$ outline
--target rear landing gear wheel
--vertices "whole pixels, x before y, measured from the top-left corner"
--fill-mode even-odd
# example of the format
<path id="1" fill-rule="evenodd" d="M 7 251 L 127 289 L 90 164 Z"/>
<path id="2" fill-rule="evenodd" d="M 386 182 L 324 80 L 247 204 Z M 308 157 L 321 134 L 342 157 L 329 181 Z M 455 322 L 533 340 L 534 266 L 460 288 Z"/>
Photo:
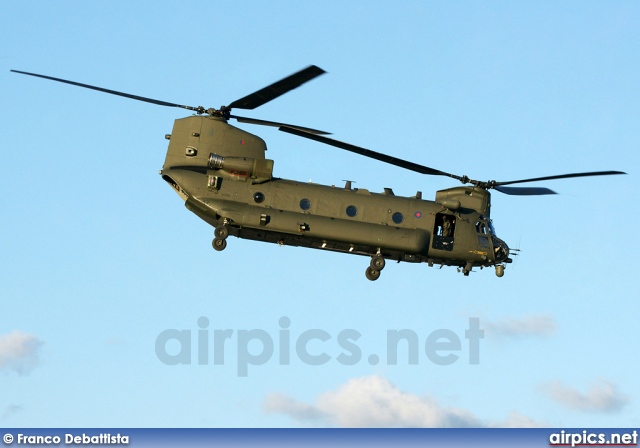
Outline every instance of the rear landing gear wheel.
<path id="1" fill-rule="evenodd" d="M 227 245 L 227 241 L 224 239 L 219 238 L 215 238 L 212 243 L 212 247 L 217 251 L 221 251 L 225 249 Z"/>
<path id="2" fill-rule="evenodd" d="M 503 265 L 497 265 L 496 268 L 496 276 L 498 277 L 502 277 L 504 276 L 504 272 L 505 268 Z"/>
<path id="3" fill-rule="evenodd" d="M 223 240 L 227 238 L 229 236 L 229 232 L 228 227 L 223 225 L 223 226 L 216 227 L 214 233 L 216 237 Z"/>
<path id="4" fill-rule="evenodd" d="M 375 281 L 379 278 L 381 273 L 380 270 L 375 269 L 371 267 L 367 267 L 366 271 L 365 272 L 366 278 L 371 281 Z"/>

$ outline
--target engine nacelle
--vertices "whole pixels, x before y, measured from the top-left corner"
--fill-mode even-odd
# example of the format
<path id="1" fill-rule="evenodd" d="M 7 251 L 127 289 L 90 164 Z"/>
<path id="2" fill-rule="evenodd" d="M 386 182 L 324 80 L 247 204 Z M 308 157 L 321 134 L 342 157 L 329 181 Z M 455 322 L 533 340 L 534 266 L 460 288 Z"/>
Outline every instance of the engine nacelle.
<path id="1" fill-rule="evenodd" d="M 259 183 L 271 180 L 273 169 L 274 160 L 264 159 L 258 159 L 243 157 L 225 157 L 214 153 L 210 153 L 208 161 L 208 167 L 213 170 L 219 170 L 231 178 L 237 180 L 243 180 L 252 179 L 252 183 Z"/>

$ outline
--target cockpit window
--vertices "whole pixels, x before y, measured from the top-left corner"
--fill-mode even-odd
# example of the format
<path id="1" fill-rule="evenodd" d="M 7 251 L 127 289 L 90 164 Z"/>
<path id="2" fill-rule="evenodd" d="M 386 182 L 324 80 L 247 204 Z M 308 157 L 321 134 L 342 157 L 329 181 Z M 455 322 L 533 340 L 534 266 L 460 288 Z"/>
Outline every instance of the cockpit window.
<path id="1" fill-rule="evenodd" d="M 486 222 L 482 221 L 478 221 L 476 224 L 476 227 L 477 233 L 482 234 L 486 234 L 487 232 L 487 226 Z"/>

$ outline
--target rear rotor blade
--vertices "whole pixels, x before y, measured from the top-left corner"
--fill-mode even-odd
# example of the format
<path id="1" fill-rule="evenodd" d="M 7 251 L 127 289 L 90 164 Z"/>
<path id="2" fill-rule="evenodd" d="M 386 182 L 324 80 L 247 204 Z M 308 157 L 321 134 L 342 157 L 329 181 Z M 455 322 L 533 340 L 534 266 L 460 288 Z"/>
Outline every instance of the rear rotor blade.
<path id="1" fill-rule="evenodd" d="M 276 98 L 325 73 L 324 70 L 314 65 L 308 67 L 266 87 L 231 103 L 228 108 L 250 109 L 254 109 Z"/>
<path id="2" fill-rule="evenodd" d="M 252 124 L 269 126 L 278 127 L 284 127 L 297 129 L 313 134 L 318 134 L 329 135 L 330 133 L 323 131 L 305 127 L 283 123 L 264 120 L 237 116 L 233 115 L 229 115 L 229 118 L 235 119 L 239 122 Z"/>
<path id="3" fill-rule="evenodd" d="M 364 156 L 403 168 L 423 174 L 432 175 L 437 175 L 449 177 L 465 182 L 462 177 L 411 162 L 391 156 L 370 150 L 340 141 L 318 135 L 308 133 L 295 128 L 282 126 L 279 130 L 285 132 L 340 148 Z"/>
<path id="4" fill-rule="evenodd" d="M 625 172 L 615 171 L 599 171 L 597 172 L 592 172 L 578 173 L 558 175 L 527 179 L 511 181 L 503 182 L 497 182 L 493 183 L 493 186 L 511 185 L 512 184 L 531 182 L 549 180 L 568 178 L 585 177 L 596 176 L 613 175 L 626 174 Z"/>
<path id="5" fill-rule="evenodd" d="M 163 106 L 174 107 L 195 111 L 199 111 L 200 108 L 177 104 L 134 95 L 112 90 L 81 83 L 48 76 L 32 73 L 14 70 L 11 70 L 11 72 L 45 79 L 59 82 L 81 87 L 106 93 L 136 100 L 154 104 Z"/>

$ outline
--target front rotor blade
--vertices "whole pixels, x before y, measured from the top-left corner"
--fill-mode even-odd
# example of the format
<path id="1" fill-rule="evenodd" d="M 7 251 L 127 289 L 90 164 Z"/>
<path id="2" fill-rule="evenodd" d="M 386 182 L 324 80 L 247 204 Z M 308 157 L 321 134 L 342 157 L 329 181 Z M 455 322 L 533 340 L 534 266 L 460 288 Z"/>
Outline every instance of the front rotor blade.
<path id="1" fill-rule="evenodd" d="M 235 101 L 228 105 L 229 108 L 250 109 L 254 109 L 276 98 L 325 73 L 324 70 L 314 65 L 304 69 L 253 93 Z"/>
<path id="2" fill-rule="evenodd" d="M 584 177 L 597 176 L 612 175 L 627 174 L 619 171 L 600 171 L 598 172 L 592 172 L 578 173 L 559 175 L 527 179 L 511 181 L 503 182 L 496 182 L 492 185 L 497 186 L 508 185 L 513 184 L 539 181 L 569 178 Z"/>
<path id="3" fill-rule="evenodd" d="M 463 180 L 463 178 L 458 176 L 421 165 L 391 156 L 346 143 L 318 135 L 312 134 L 294 128 L 282 126 L 279 130 L 285 132 L 340 148 L 364 156 L 403 168 L 423 174 L 432 175 L 437 175 L 449 177 L 459 180 Z"/>
<path id="4" fill-rule="evenodd" d="M 252 124 L 269 126 L 278 127 L 285 127 L 297 129 L 302 130 L 306 132 L 314 134 L 318 134 L 329 135 L 330 133 L 323 131 L 305 127 L 294 125 L 276 122 L 258 119 L 237 116 L 233 115 L 229 115 L 229 118 L 235 119 L 239 122 Z"/>
<path id="5" fill-rule="evenodd" d="M 181 108 L 198 112 L 199 108 L 162 101 L 125 93 L 76 82 L 53 77 L 32 73 L 14 70 L 11 70 L 11 72 L 27 75 L 77 86 L 102 92 L 136 100 L 154 104 L 164 106 Z"/>
<path id="6" fill-rule="evenodd" d="M 496 186 L 495 190 L 508 195 L 528 196 L 531 195 L 544 195 L 557 194 L 556 192 L 547 188 L 533 187 L 510 187 Z"/>

